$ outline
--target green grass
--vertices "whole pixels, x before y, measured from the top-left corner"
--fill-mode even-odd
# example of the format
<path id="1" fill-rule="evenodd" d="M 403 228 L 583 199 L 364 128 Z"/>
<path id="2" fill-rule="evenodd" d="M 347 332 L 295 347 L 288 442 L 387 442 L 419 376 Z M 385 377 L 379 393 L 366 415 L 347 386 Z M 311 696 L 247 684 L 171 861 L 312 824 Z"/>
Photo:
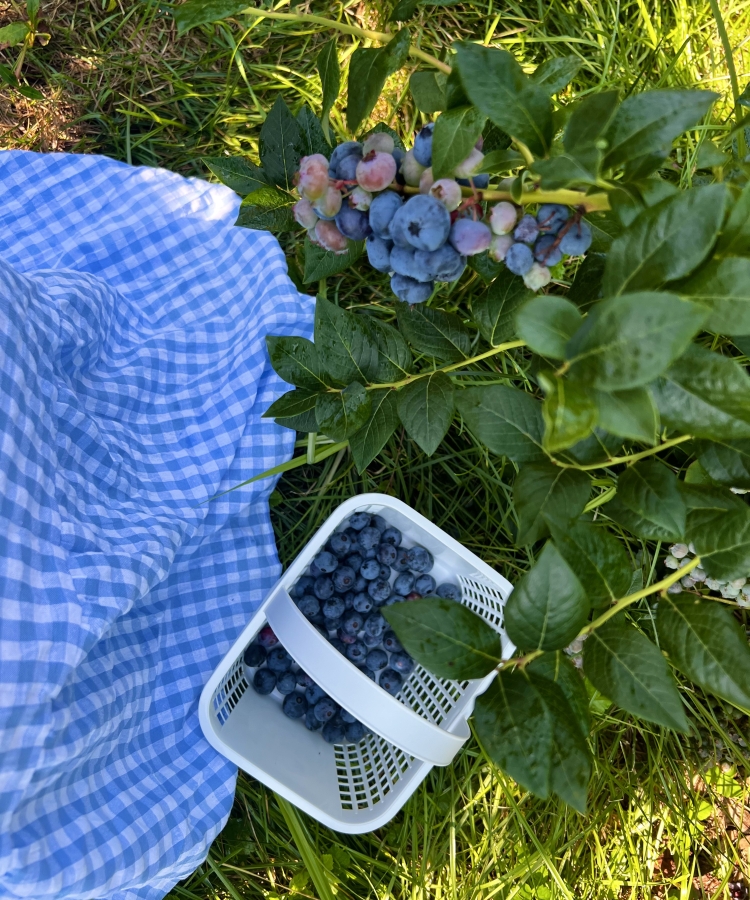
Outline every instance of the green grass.
<path id="1" fill-rule="evenodd" d="M 232 818 L 203 865 L 169 896 L 189 900 L 286 896 L 474 900 L 524 898 L 619 898 L 723 896 L 723 883 L 734 874 L 750 875 L 750 805 L 746 747 L 748 721 L 684 687 L 698 729 L 688 741 L 660 731 L 636 730 L 629 719 L 612 708 L 600 710 L 591 736 L 597 761 L 585 818 L 556 802 L 533 799 L 485 763 L 472 742 L 449 769 L 435 769 L 395 821 L 370 836 L 339 836 L 281 803 L 260 784 L 241 774 Z M 23 69 L 26 80 L 45 94 L 45 101 L 31 102 L 0 88 L 0 147 L 101 153 L 138 164 L 161 165 L 184 174 L 207 176 L 199 157 L 226 153 L 256 156 L 259 126 L 278 93 L 295 109 L 305 101 L 318 109 L 321 90 L 313 68 L 316 51 L 330 35 L 307 27 L 256 20 L 205 27 L 178 39 L 166 3 L 99 0 L 43 0 L 42 11 L 53 41 L 30 53 Z M 608 86 L 628 91 L 651 87 L 702 85 L 724 94 L 712 138 L 727 136 L 732 106 L 729 75 L 709 0 L 675 0 L 661 4 L 639 0 L 530 0 L 526 2 L 476 3 L 423 11 L 417 21 L 422 48 L 440 56 L 458 36 L 512 49 L 529 69 L 551 55 L 576 54 L 584 63 L 569 96 Z M 361 491 L 381 491 L 401 497 L 513 581 L 530 564 L 529 555 L 513 546 L 508 519 L 512 470 L 455 429 L 434 457 L 427 459 L 400 432 L 363 477 L 357 475 L 346 452 L 285 475 L 273 496 L 273 516 L 282 562 L 287 563 L 339 502 Z M 328 296 L 342 304 L 385 314 L 391 305 L 384 281 L 362 267 L 328 282 Z M 741 87 L 750 79 L 750 0 L 721 4 Z M 391 78 L 375 115 L 408 136 L 420 119 L 404 97 L 404 73 Z M 375 2 L 318 2 L 297 9 L 382 29 L 384 6 Z M 439 295 L 436 302 L 460 313 L 484 287 L 476 275 Z M 699 776 L 719 763 L 740 768 L 740 776 L 717 785 L 729 798 Z M 633 543 L 630 551 L 648 578 L 654 578 L 653 547 Z M 690 138 L 677 156 L 675 177 L 690 180 Z M 345 136 L 343 97 L 331 118 L 338 135 Z M 10 4 L 0 1 L 0 25 L 17 17 Z M 340 52 L 345 60 L 355 44 L 341 37 Z M 503 379 L 502 361 L 486 377 Z M 5 50 L 0 61 L 13 64 L 14 54 Z"/>

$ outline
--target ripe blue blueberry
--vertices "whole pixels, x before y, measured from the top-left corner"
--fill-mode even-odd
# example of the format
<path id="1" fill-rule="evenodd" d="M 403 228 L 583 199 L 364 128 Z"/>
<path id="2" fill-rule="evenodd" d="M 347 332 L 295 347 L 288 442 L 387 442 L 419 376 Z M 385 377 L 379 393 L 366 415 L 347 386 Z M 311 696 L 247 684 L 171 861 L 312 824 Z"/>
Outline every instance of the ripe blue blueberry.
<path id="1" fill-rule="evenodd" d="M 313 579 L 313 581 L 321 575 L 324 574 L 317 566 L 313 560 L 308 568 L 307 575 Z"/>
<path id="2" fill-rule="evenodd" d="M 434 564 L 434 559 L 431 553 L 422 546 L 416 545 L 407 551 L 407 557 L 411 569 L 419 574 L 431 571 Z"/>
<path id="3" fill-rule="evenodd" d="M 389 238 L 389 226 L 396 213 L 403 206 L 403 199 L 399 194 L 393 191 L 386 190 L 374 197 L 369 210 L 369 223 L 374 234 L 382 239 Z M 354 515 L 367 515 L 365 512 Z"/>
<path id="4" fill-rule="evenodd" d="M 414 156 L 419 164 L 426 167 L 432 166 L 432 144 L 434 128 L 434 123 L 427 123 L 415 137 L 413 149 Z"/>
<path id="5" fill-rule="evenodd" d="M 364 726 L 358 721 L 354 721 L 356 722 L 345 724 L 345 738 L 348 743 L 359 743 L 364 737 L 366 732 Z"/>
<path id="6" fill-rule="evenodd" d="M 392 153 L 397 165 L 397 174 L 396 179 L 397 183 L 402 185 L 406 182 L 400 172 L 402 163 L 405 155 L 405 151 L 399 147 L 394 147 Z"/>
<path id="7" fill-rule="evenodd" d="M 393 247 L 392 241 L 371 234 L 366 241 L 366 251 L 370 265 L 377 271 L 387 273 L 392 271 L 391 260 L 391 251 Z"/>
<path id="8" fill-rule="evenodd" d="M 287 695 L 292 693 L 296 688 L 296 674 L 290 671 L 278 676 L 276 688 L 282 695 Z"/>
<path id="9" fill-rule="evenodd" d="M 349 526 L 358 532 L 369 525 L 370 525 L 371 517 L 369 513 L 363 512 L 358 512 L 351 515 L 348 521 Z"/>
<path id="10" fill-rule="evenodd" d="M 371 559 L 366 559 L 363 563 L 360 570 L 360 575 L 369 582 L 370 582 L 378 578 L 380 571 L 380 564 L 376 558 Z"/>
<path id="11" fill-rule="evenodd" d="M 340 628 L 341 628 L 343 620 L 343 616 L 331 619 L 325 620 L 325 626 L 328 631 L 334 631 L 337 633 Z"/>
<path id="12" fill-rule="evenodd" d="M 396 593 L 392 593 L 387 599 L 384 603 L 380 604 L 381 607 L 387 607 L 404 601 L 405 598 L 401 595 Z"/>
<path id="13" fill-rule="evenodd" d="M 373 671 L 377 672 L 386 667 L 388 663 L 388 655 L 383 649 L 371 649 L 366 657 L 366 666 Z"/>
<path id="14" fill-rule="evenodd" d="M 314 684 L 313 679 L 308 674 L 301 670 L 296 673 L 296 684 L 304 690 L 308 687 Z"/>
<path id="15" fill-rule="evenodd" d="M 403 647 L 393 631 L 391 630 L 387 630 L 383 637 L 383 647 L 390 653 L 397 653 L 402 651 Z"/>
<path id="16" fill-rule="evenodd" d="M 364 623 L 364 614 L 352 609 L 345 614 L 342 623 L 342 630 L 349 635 L 356 635 L 362 630 Z"/>
<path id="17" fill-rule="evenodd" d="M 361 241 L 366 239 L 372 232 L 367 212 L 360 211 L 350 206 L 348 202 L 344 202 L 339 212 L 335 217 L 336 224 L 343 235 L 348 238 L 355 241 Z"/>
<path id="18" fill-rule="evenodd" d="M 538 210 L 536 218 L 540 231 L 545 234 L 557 234 L 569 217 L 569 211 L 566 206 L 558 204 L 542 204 Z"/>
<path id="19" fill-rule="evenodd" d="M 344 564 L 351 569 L 355 572 L 355 576 L 360 571 L 363 560 L 364 562 L 362 555 L 358 553 L 353 553 L 345 559 Z"/>
<path id="20" fill-rule="evenodd" d="M 356 596 L 355 591 L 351 590 L 342 595 L 345 602 L 345 606 L 347 610 L 352 609 L 353 605 L 354 597 Z"/>
<path id="21" fill-rule="evenodd" d="M 278 674 L 284 673 L 290 669 L 293 661 L 291 657 L 282 646 L 277 646 L 268 652 L 267 661 L 267 665 L 270 670 Z"/>
<path id="22" fill-rule="evenodd" d="M 336 591 L 343 593 L 351 589 L 356 579 L 356 574 L 354 570 L 348 566 L 343 565 L 339 567 L 332 577 L 333 584 Z"/>
<path id="23" fill-rule="evenodd" d="M 305 693 L 305 697 L 309 705 L 313 706 L 319 702 L 319 701 L 327 696 L 321 687 L 313 682 L 313 683 L 306 688 Z"/>
<path id="24" fill-rule="evenodd" d="M 472 186 L 477 190 L 486 190 L 489 186 L 490 175 L 486 173 L 482 173 L 480 174 L 476 174 L 468 178 L 458 178 L 456 179 L 459 184 L 465 186 Z"/>
<path id="25" fill-rule="evenodd" d="M 276 673 L 267 668 L 257 669 L 253 677 L 253 686 L 256 692 L 262 695 L 270 694 L 275 689 L 277 678 Z"/>
<path id="26" fill-rule="evenodd" d="M 357 634 L 348 632 L 342 627 L 338 629 L 338 630 L 336 635 L 337 639 L 347 646 L 353 643 L 357 638 Z"/>
<path id="27" fill-rule="evenodd" d="M 536 240 L 539 234 L 539 225 L 536 218 L 530 214 L 526 214 L 520 220 L 514 231 L 514 237 L 516 241 L 531 244 Z"/>
<path id="28" fill-rule="evenodd" d="M 313 707 L 308 706 L 304 723 L 306 728 L 311 731 L 317 731 L 323 728 L 323 723 L 316 718 Z"/>
<path id="29" fill-rule="evenodd" d="M 508 269 L 514 274 L 522 276 L 526 274 L 531 268 L 534 262 L 532 249 L 523 243 L 518 242 L 511 245 L 505 256 L 505 263 Z"/>
<path id="30" fill-rule="evenodd" d="M 421 574 L 415 581 L 414 586 L 414 590 L 423 596 L 435 594 L 436 582 L 435 580 L 430 574 Z"/>
<path id="31" fill-rule="evenodd" d="M 318 720 L 322 722 L 330 721 L 337 713 L 339 709 L 338 705 L 329 697 L 325 696 L 319 700 L 314 704 L 315 715 Z"/>
<path id="32" fill-rule="evenodd" d="M 373 635 L 369 634 L 365 631 L 361 639 L 369 649 L 381 646 L 382 640 L 381 635 Z"/>
<path id="33" fill-rule="evenodd" d="M 257 639 L 258 644 L 267 650 L 275 646 L 279 641 L 272 629 L 268 626 L 265 626 L 259 633 Z"/>
<path id="34" fill-rule="evenodd" d="M 329 575 L 323 575 L 316 579 L 314 586 L 314 595 L 320 600 L 325 600 L 332 596 L 334 592 L 334 587 L 332 579 Z"/>
<path id="35" fill-rule="evenodd" d="M 390 255 L 390 262 L 391 270 L 400 275 L 411 278 L 420 282 L 427 282 L 432 280 L 429 273 L 421 266 L 416 261 L 416 251 L 411 247 L 406 247 L 394 246 Z"/>
<path id="36" fill-rule="evenodd" d="M 454 282 L 460 277 L 466 266 L 466 257 L 460 254 L 447 242 L 435 251 L 415 251 L 415 262 L 428 272 L 434 280 L 442 282 Z"/>
<path id="37" fill-rule="evenodd" d="M 311 592 L 314 584 L 314 579 L 303 574 L 297 581 L 290 591 L 290 595 L 294 598 L 301 598 L 303 595 Z"/>
<path id="38" fill-rule="evenodd" d="M 362 553 L 365 559 L 365 560 L 370 559 L 375 559 L 377 556 L 377 547 L 373 547 L 367 550 L 363 550 Z"/>
<path id="39" fill-rule="evenodd" d="M 351 538 L 343 531 L 332 534 L 328 544 L 328 548 L 339 561 L 348 555 L 352 552 L 352 543 Z"/>
<path id="40" fill-rule="evenodd" d="M 464 256 L 472 256 L 483 252 L 489 248 L 492 240 L 492 231 L 485 223 L 468 218 L 458 218 L 453 224 L 450 231 L 450 242 L 456 252 Z"/>
<path id="41" fill-rule="evenodd" d="M 535 259 L 539 262 L 547 266 L 553 266 L 560 262 L 563 256 L 561 249 L 556 244 L 558 238 L 553 234 L 541 236 L 535 243 L 533 250 Z"/>
<path id="42" fill-rule="evenodd" d="M 321 573 L 326 574 L 332 573 L 338 567 L 338 560 L 334 554 L 326 550 L 324 550 L 315 557 L 313 561 Z"/>
<path id="43" fill-rule="evenodd" d="M 389 544 L 397 548 L 401 545 L 403 536 L 400 530 L 392 526 L 386 528 L 383 532 L 381 538 L 382 544 Z"/>
<path id="44" fill-rule="evenodd" d="M 360 531 L 359 541 L 361 546 L 365 551 L 376 548 L 380 541 L 380 531 L 376 528 L 372 526 L 368 526 Z"/>
<path id="45" fill-rule="evenodd" d="M 383 542 L 378 548 L 378 554 L 377 558 L 380 563 L 391 566 L 395 563 L 398 555 L 398 550 L 394 544 Z"/>
<path id="46" fill-rule="evenodd" d="M 561 238 L 560 249 L 564 255 L 575 256 L 584 254 L 589 248 L 592 242 L 592 233 L 591 228 L 587 222 L 581 220 L 572 224 Z"/>
<path id="47" fill-rule="evenodd" d="M 245 651 L 243 659 L 245 664 L 250 668 L 254 668 L 263 665 L 266 659 L 267 653 L 265 649 L 261 645 L 254 643 L 249 646 Z"/>
<path id="48" fill-rule="evenodd" d="M 450 213 L 442 203 L 430 195 L 419 194 L 412 197 L 398 210 L 393 218 L 391 235 L 400 234 L 414 249 L 430 251 L 438 249 L 447 240 L 451 225 Z"/>
<path id="49" fill-rule="evenodd" d="M 339 596 L 332 596 L 323 602 L 322 607 L 322 612 L 326 619 L 333 620 L 339 619 L 344 613 L 346 608 L 344 599 Z M 329 627 L 333 627 L 329 622 Z"/>
<path id="50" fill-rule="evenodd" d="M 387 523 L 383 517 L 376 514 L 371 517 L 371 527 L 376 528 L 381 535 L 385 531 L 387 527 Z"/>
<path id="51" fill-rule="evenodd" d="M 402 686 L 403 682 L 402 676 L 398 672 L 391 668 L 387 668 L 381 672 L 378 683 L 385 690 L 390 694 L 394 696 L 398 694 Z"/>
<path id="52" fill-rule="evenodd" d="M 389 566 L 385 564 L 381 563 L 378 578 L 382 581 L 389 581 L 391 574 L 391 570 Z"/>
<path id="53" fill-rule="evenodd" d="M 352 662 L 356 664 L 362 663 L 365 659 L 367 655 L 367 649 L 365 645 L 361 640 L 358 640 L 348 646 L 346 653 L 347 658 Z"/>
<path id="54" fill-rule="evenodd" d="M 398 575 L 394 581 L 393 588 L 394 592 L 405 597 L 408 594 L 414 589 L 415 577 L 411 572 L 407 571 Z"/>
<path id="55" fill-rule="evenodd" d="M 380 637 L 386 629 L 386 619 L 379 613 L 375 612 L 370 614 L 366 619 L 364 625 L 364 630 L 366 635 L 370 635 L 374 637 Z"/>
<path id="56" fill-rule="evenodd" d="M 430 297 L 434 289 L 434 282 L 421 282 L 403 275 L 396 273 L 391 276 L 390 286 L 393 293 L 398 299 L 411 305 L 426 302 Z"/>
<path id="57" fill-rule="evenodd" d="M 414 660 L 405 652 L 391 654 L 390 663 L 391 667 L 402 675 L 408 675 L 414 667 Z"/>
<path id="58" fill-rule="evenodd" d="M 302 596 L 296 603 L 301 612 L 308 618 L 316 616 L 320 611 L 320 603 L 317 597 L 309 593 Z"/>
<path id="59" fill-rule="evenodd" d="M 329 641 L 332 647 L 337 650 L 340 654 L 345 655 L 348 644 L 336 637 L 332 637 Z"/>
<path id="60" fill-rule="evenodd" d="M 346 741 L 345 728 L 343 724 L 336 722 L 327 722 L 322 729 L 322 736 L 325 742 L 329 744 L 342 744 Z"/>
<path id="61" fill-rule="evenodd" d="M 397 558 L 392 567 L 396 572 L 400 572 L 402 573 L 408 571 L 409 567 L 407 557 L 407 549 L 402 547 L 397 549 Z"/>
<path id="62" fill-rule="evenodd" d="M 339 716 L 340 720 L 346 724 L 350 724 L 359 721 L 351 713 L 346 710 L 342 708 L 340 711 Z"/>
<path id="63" fill-rule="evenodd" d="M 379 578 L 368 583 L 368 593 L 377 604 L 381 604 L 385 602 L 391 594 L 391 590 L 388 581 Z"/>
<path id="64" fill-rule="evenodd" d="M 453 583 L 444 583 L 439 585 L 436 590 L 437 596 L 448 599 L 459 601 L 462 595 L 461 588 Z"/>
<path id="65" fill-rule="evenodd" d="M 329 176 L 333 178 L 341 178 L 339 166 L 342 160 L 348 156 L 354 156 L 358 162 L 361 158 L 363 154 L 362 144 L 354 141 L 348 141 L 337 146 L 332 152 L 329 164 Z"/>
<path id="66" fill-rule="evenodd" d="M 369 613 L 373 608 L 374 602 L 367 592 L 363 591 L 355 594 L 353 600 L 352 608 L 359 612 L 365 614 Z"/>
<path id="67" fill-rule="evenodd" d="M 360 573 L 357 577 L 353 586 L 353 590 L 355 594 L 366 591 L 367 587 L 368 580 L 364 578 Z"/>
<path id="68" fill-rule="evenodd" d="M 285 715 L 292 719 L 297 719 L 302 718 L 307 714 L 308 705 L 304 696 L 300 693 L 294 692 L 287 695 L 282 704 L 282 710 Z"/>

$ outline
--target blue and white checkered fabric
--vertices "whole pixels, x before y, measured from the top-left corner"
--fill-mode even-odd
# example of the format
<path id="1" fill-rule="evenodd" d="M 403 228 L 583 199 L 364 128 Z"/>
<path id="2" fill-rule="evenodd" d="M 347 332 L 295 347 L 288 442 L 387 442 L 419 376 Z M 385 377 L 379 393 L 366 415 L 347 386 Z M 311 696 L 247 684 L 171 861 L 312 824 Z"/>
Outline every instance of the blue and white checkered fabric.
<path id="1" fill-rule="evenodd" d="M 0 895 L 4 898 L 84 898 L 128 900 L 159 898 L 200 863 L 232 805 L 236 768 L 207 745 L 199 727 L 197 705 L 202 686 L 280 572 L 267 505 L 274 480 L 263 480 L 205 504 L 218 493 L 289 458 L 295 435 L 260 416 L 285 387 L 267 361 L 264 338 L 267 333 L 310 334 L 314 301 L 298 293 L 287 276 L 284 256 L 272 235 L 232 227 L 239 199 L 226 188 L 155 169 L 132 168 L 101 157 L 0 152 L 0 822 Z"/>

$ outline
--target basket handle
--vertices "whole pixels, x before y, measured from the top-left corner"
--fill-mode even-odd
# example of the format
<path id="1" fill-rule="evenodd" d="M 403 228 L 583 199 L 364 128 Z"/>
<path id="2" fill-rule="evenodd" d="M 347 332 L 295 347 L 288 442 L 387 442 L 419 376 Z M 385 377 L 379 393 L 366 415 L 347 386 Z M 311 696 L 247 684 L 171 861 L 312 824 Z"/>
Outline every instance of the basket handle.
<path id="1" fill-rule="evenodd" d="M 448 766 L 469 736 L 468 728 L 463 720 L 456 721 L 452 727 L 459 728 L 463 725 L 464 735 L 448 732 L 423 718 L 388 693 L 360 671 L 336 649 L 329 642 L 302 614 L 285 589 L 279 587 L 269 598 L 265 611 L 269 624 L 285 648 L 300 666 L 313 677 L 318 685 L 342 707 L 348 711 L 374 732 L 413 757 L 440 766 Z"/>

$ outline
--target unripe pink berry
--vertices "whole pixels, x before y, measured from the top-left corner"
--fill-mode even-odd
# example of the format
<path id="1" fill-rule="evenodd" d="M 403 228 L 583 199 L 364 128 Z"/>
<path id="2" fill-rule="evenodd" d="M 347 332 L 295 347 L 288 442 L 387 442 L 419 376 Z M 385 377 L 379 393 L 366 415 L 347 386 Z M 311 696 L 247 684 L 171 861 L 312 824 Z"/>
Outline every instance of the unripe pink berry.
<path id="1" fill-rule="evenodd" d="M 395 146 L 392 136 L 384 132 L 373 134 L 366 138 L 363 144 L 363 155 L 367 155 L 370 151 L 377 151 L 387 153 L 392 153 Z"/>
<path id="2" fill-rule="evenodd" d="M 551 274 L 548 267 L 535 261 L 528 272 L 523 276 L 523 280 L 527 288 L 531 290 L 536 291 L 549 284 L 551 280 Z"/>
<path id="3" fill-rule="evenodd" d="M 488 249 L 492 238 L 491 230 L 485 223 L 465 218 L 458 219 L 453 223 L 450 234 L 450 242 L 457 251 L 465 256 L 476 255 Z"/>
<path id="4" fill-rule="evenodd" d="M 342 204 L 342 195 L 340 191 L 332 187 L 328 187 L 324 195 L 319 198 L 313 205 L 314 210 L 321 218 L 332 219 L 339 211 Z"/>
<path id="5" fill-rule="evenodd" d="M 373 198 L 371 193 L 360 187 L 356 187 L 349 196 L 349 202 L 352 207 L 360 211 L 367 211 L 369 208 Z"/>
<path id="6" fill-rule="evenodd" d="M 389 153 L 377 151 L 370 151 L 358 164 L 356 170 L 356 176 L 359 186 L 370 192 L 382 191 L 392 183 L 396 175 L 397 165 L 395 158 Z"/>
<path id="7" fill-rule="evenodd" d="M 514 242 L 514 237 L 510 234 L 505 235 L 495 235 L 492 239 L 489 249 L 489 256 L 496 261 L 500 262 L 504 260 L 507 252 Z"/>
<path id="8" fill-rule="evenodd" d="M 303 157 L 300 162 L 298 188 L 302 195 L 311 201 L 316 200 L 324 194 L 328 188 L 329 181 L 328 168 L 328 160 L 321 154 L 315 154 L 310 156 Z"/>
<path id="9" fill-rule="evenodd" d="M 313 228 L 318 221 L 318 217 L 308 199 L 302 198 L 293 205 L 293 214 L 295 219 L 298 224 L 307 229 Z"/>
<path id="10" fill-rule="evenodd" d="M 434 183 L 434 179 L 432 167 L 428 167 L 421 175 L 419 183 L 419 191 L 423 194 L 429 194 L 431 188 Z"/>
<path id="11" fill-rule="evenodd" d="M 517 220 L 517 211 L 514 205 L 506 201 L 503 201 L 493 206 L 490 218 L 490 227 L 495 235 L 505 235 L 510 233 L 515 227 Z"/>
<path id="12" fill-rule="evenodd" d="M 454 173 L 457 177 L 467 178 L 477 173 L 483 161 L 484 157 L 483 153 L 479 149 L 473 148 L 468 157 L 456 166 Z"/>
<path id="13" fill-rule="evenodd" d="M 426 168 L 417 162 L 411 148 L 404 156 L 401 166 L 401 173 L 407 185 L 414 187 L 418 187 L 422 174 Z"/>
<path id="14" fill-rule="evenodd" d="M 430 189 L 430 194 L 444 204 L 449 211 L 454 211 L 459 207 L 462 201 L 462 195 L 461 186 L 453 179 L 444 178 L 435 181 Z"/>
<path id="15" fill-rule="evenodd" d="M 347 251 L 348 243 L 347 239 L 339 230 L 334 222 L 325 220 L 319 220 L 314 229 L 316 240 L 325 249 L 340 255 Z"/>

